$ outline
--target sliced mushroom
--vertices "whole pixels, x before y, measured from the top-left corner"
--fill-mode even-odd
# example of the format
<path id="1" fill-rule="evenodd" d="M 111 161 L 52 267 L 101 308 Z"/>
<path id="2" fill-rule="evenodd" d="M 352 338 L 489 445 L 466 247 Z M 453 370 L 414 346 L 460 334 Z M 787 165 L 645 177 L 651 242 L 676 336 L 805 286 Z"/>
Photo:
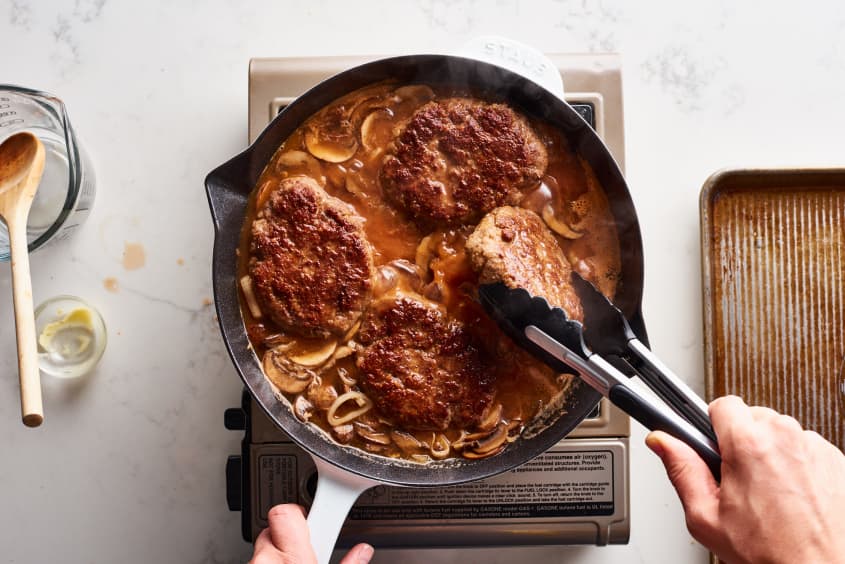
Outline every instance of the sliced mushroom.
<path id="1" fill-rule="evenodd" d="M 361 143 L 365 149 L 370 150 L 381 148 L 389 142 L 392 129 L 392 121 L 394 117 L 393 111 L 388 108 L 378 108 L 371 112 L 363 119 L 360 130 L 361 139 Z"/>
<path id="2" fill-rule="evenodd" d="M 349 356 L 354 352 L 352 348 L 346 345 L 337 348 L 334 354 L 334 359 L 339 360 L 345 358 Z"/>
<path id="3" fill-rule="evenodd" d="M 323 382 L 321 377 L 317 376 L 312 381 L 306 390 L 306 398 L 321 410 L 328 410 L 337 398 L 338 394 L 335 388 L 331 384 Z"/>
<path id="4" fill-rule="evenodd" d="M 481 421 L 478 425 L 478 429 L 482 431 L 488 431 L 493 429 L 500 421 L 502 413 L 502 403 L 496 403 L 486 409 Z"/>
<path id="5" fill-rule="evenodd" d="M 350 387 L 356 384 L 356 379 L 350 376 L 348 370 L 339 366 L 337 369 L 337 374 L 339 378 L 345 387 Z M 349 391 L 348 389 L 344 391 Z"/>
<path id="6" fill-rule="evenodd" d="M 343 424 L 341 425 L 337 425 L 332 427 L 332 434 L 337 441 L 343 444 L 349 443 L 354 437 L 355 433 L 354 428 L 352 424 Z"/>
<path id="7" fill-rule="evenodd" d="M 433 281 L 428 284 L 424 286 L 422 293 L 423 296 L 428 299 L 437 302 L 442 302 L 444 295 L 443 289 L 440 283 L 436 281 Z"/>
<path id="8" fill-rule="evenodd" d="M 555 216 L 554 211 L 550 203 L 542 209 L 542 218 L 551 230 L 568 239 L 578 239 L 584 234 L 574 230 L 567 224 Z"/>
<path id="9" fill-rule="evenodd" d="M 426 85 L 417 84 L 413 85 L 408 85 L 397 88 L 393 93 L 401 100 L 412 100 L 420 102 L 425 102 L 433 99 L 435 95 L 432 89 Z"/>
<path id="10" fill-rule="evenodd" d="M 302 366 L 312 367 L 319 366 L 331 358 L 335 351 L 337 346 L 337 340 L 330 340 L 310 347 L 300 346 L 295 349 L 289 357 L 290 361 Z"/>
<path id="11" fill-rule="evenodd" d="M 419 293 L 423 282 L 421 271 L 416 265 L 404 259 L 397 259 L 387 263 L 398 272 L 402 289 L 409 289 Z"/>
<path id="12" fill-rule="evenodd" d="M 518 439 L 522 431 L 523 427 L 523 422 L 519 419 L 515 419 L 510 421 L 507 425 L 508 434 L 506 439 L 507 443 L 511 443 Z"/>
<path id="13" fill-rule="evenodd" d="M 466 448 L 478 454 L 485 454 L 497 449 L 505 443 L 508 436 L 508 430 L 507 425 L 503 424 L 498 426 L 495 430 L 486 437 L 468 444 Z"/>
<path id="14" fill-rule="evenodd" d="M 314 405 L 303 396 L 299 395 L 296 399 L 293 406 L 293 411 L 297 418 L 304 422 L 309 421 L 314 412 Z"/>
<path id="15" fill-rule="evenodd" d="M 358 149 L 357 132 L 351 117 L 351 109 L 344 105 L 340 104 L 330 106 L 314 117 L 305 132 L 304 138 L 306 147 L 313 156 L 326 162 L 337 163 L 343 162 L 351 158 Z"/>
<path id="16" fill-rule="evenodd" d="M 322 185 L 325 184 L 325 178 L 319 161 L 304 151 L 298 150 L 293 150 L 280 154 L 276 161 L 276 167 L 277 171 L 285 176 L 289 176 L 304 175 L 312 178 Z"/>
<path id="17" fill-rule="evenodd" d="M 383 445 L 387 445 L 391 444 L 391 436 L 384 432 L 377 431 L 365 423 L 356 420 L 353 424 L 358 435 L 362 437 L 366 441 L 377 444 Z"/>
<path id="18" fill-rule="evenodd" d="M 292 346 L 293 344 L 291 337 L 283 333 L 273 333 L 263 338 L 262 341 L 263 345 L 267 348 L 276 348 L 280 346 Z"/>
<path id="19" fill-rule="evenodd" d="M 305 140 L 306 146 L 311 153 L 316 157 L 327 162 L 336 163 L 344 162 L 352 157 L 358 149 L 358 142 L 353 138 L 347 143 L 335 142 L 323 139 L 316 132 L 310 131 L 305 134 Z"/>
<path id="20" fill-rule="evenodd" d="M 387 446 L 373 443 L 365 442 L 363 445 L 363 449 L 370 453 L 377 454 L 386 454 L 388 451 Z"/>
<path id="21" fill-rule="evenodd" d="M 414 461 L 422 464 L 426 463 L 431 462 L 432 458 L 427 455 L 423 454 L 411 454 L 410 459 Z"/>
<path id="22" fill-rule="evenodd" d="M 263 364 L 264 372 L 273 384 L 282 391 L 291 394 L 298 394 L 306 389 L 316 375 L 313 371 L 305 367 L 294 364 L 284 355 L 285 351 L 277 348 L 266 352 L 263 359 Z"/>
<path id="23" fill-rule="evenodd" d="M 501 445 L 498 449 L 488 452 L 480 453 L 470 450 L 465 450 L 462 454 L 465 458 L 472 459 L 479 459 L 491 457 L 496 455 L 500 453 L 505 449 L 505 445 Z"/>
<path id="24" fill-rule="evenodd" d="M 428 272 L 430 262 L 433 255 L 433 235 L 426 235 L 420 242 L 417 247 L 415 254 L 415 263 L 419 270 L 424 273 Z"/>
<path id="25" fill-rule="evenodd" d="M 392 440 L 403 452 L 408 453 L 417 452 L 427 447 L 411 434 L 403 431 L 393 430 L 390 434 Z"/>
<path id="26" fill-rule="evenodd" d="M 378 267 L 373 288 L 373 294 L 375 298 L 385 294 L 397 286 L 399 279 L 399 275 L 396 269 L 389 264 Z"/>
<path id="27" fill-rule="evenodd" d="M 336 163 L 325 165 L 326 173 L 326 178 L 330 186 L 340 189 L 344 188 L 348 174 L 348 170 L 342 164 Z"/>

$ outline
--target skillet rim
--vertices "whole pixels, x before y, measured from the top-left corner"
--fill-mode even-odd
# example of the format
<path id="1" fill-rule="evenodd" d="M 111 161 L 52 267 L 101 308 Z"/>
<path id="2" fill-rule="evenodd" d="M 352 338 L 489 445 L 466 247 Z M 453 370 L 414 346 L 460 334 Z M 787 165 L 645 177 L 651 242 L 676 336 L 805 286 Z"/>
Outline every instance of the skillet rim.
<path id="1" fill-rule="evenodd" d="M 306 451 L 344 470 L 388 484 L 411 486 L 439 486 L 457 484 L 489 477 L 519 466 L 549 449 L 579 424 L 594 408 L 602 396 L 581 382 L 572 393 L 567 411 L 545 430 L 531 438 L 521 438 L 497 456 L 478 460 L 453 459 L 424 465 L 375 456 L 361 450 L 337 444 L 323 432 L 296 419 L 288 405 L 278 400 L 265 377 L 256 356 L 251 350 L 241 314 L 237 290 L 237 260 L 232 260 L 239 243 L 248 196 L 265 166 L 280 144 L 309 116 L 340 96 L 367 85 L 397 78 L 400 83 L 426 82 L 473 87 L 483 98 L 506 102 L 527 115 L 552 124 L 563 131 L 575 151 L 591 164 L 609 199 L 623 249 L 621 286 L 625 299 L 620 304 L 636 334 L 647 343 L 641 311 L 643 263 L 641 239 L 635 209 L 623 176 L 609 151 L 593 129 L 564 101 L 527 78 L 486 62 L 448 55 L 405 55 L 376 60 L 349 69 L 324 80 L 300 96 L 275 117 L 251 146 L 208 174 L 205 183 L 215 229 L 213 257 L 213 285 L 219 325 L 230 357 L 249 392 L 269 417 Z M 437 79 L 449 74 L 449 80 Z"/>

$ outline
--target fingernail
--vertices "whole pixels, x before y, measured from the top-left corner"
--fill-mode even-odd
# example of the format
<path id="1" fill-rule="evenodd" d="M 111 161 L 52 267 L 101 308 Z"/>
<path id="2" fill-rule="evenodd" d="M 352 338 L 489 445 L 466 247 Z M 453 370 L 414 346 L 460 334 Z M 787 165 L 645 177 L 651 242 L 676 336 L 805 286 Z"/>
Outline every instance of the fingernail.
<path id="1" fill-rule="evenodd" d="M 359 551 L 358 558 L 359 564 L 368 564 L 373 556 L 374 554 L 374 548 L 369 545 L 363 545 Z"/>
<path id="2" fill-rule="evenodd" d="M 659 457 L 662 458 L 665 452 L 665 449 L 658 437 L 652 433 L 647 436 L 645 441 L 647 446 Z"/>

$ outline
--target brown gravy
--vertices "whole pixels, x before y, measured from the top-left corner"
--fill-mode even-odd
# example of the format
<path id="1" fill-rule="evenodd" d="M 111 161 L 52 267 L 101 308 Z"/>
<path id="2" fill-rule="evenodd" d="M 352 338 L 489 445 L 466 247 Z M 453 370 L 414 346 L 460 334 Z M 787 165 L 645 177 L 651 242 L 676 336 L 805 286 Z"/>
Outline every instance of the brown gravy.
<path id="1" fill-rule="evenodd" d="M 480 429 L 449 428 L 442 433 L 399 430 L 372 409 L 348 422 L 332 425 L 325 407 L 329 400 L 356 391 L 355 336 L 337 342 L 319 375 L 321 389 L 298 395 L 284 394 L 299 418 L 319 426 L 336 440 L 380 455 L 424 462 L 434 459 L 459 456 L 478 458 L 499 453 L 507 443 L 479 455 L 465 445 L 494 441 L 496 432 L 510 443 L 539 412 L 567 393 L 572 378 L 557 375 L 511 343 L 472 297 L 478 281 L 463 248 L 475 225 L 425 231 L 383 199 L 378 178 L 381 164 L 390 143 L 414 112 L 426 101 L 468 93 L 416 85 L 380 84 L 344 96 L 310 118 L 284 141 L 264 170 L 250 198 L 239 250 L 239 279 L 248 276 L 250 228 L 255 215 L 279 181 L 290 176 L 305 175 L 315 179 L 327 193 L 349 204 L 362 217 L 377 269 L 398 260 L 417 265 L 424 273 L 416 288 L 445 307 L 450 316 L 466 323 L 496 356 L 495 400 Z M 549 162 L 545 177 L 537 188 L 527 193 L 519 205 L 539 213 L 551 227 L 573 269 L 595 283 L 605 295 L 614 297 L 620 268 L 620 253 L 614 221 L 605 195 L 589 165 L 571 150 L 563 136 L 547 124 L 530 122 L 548 150 Z M 265 318 L 255 319 L 242 290 L 241 309 L 252 347 L 259 359 L 281 342 L 289 356 L 324 350 L 325 342 L 287 335 Z M 362 398 L 353 397 L 335 410 L 333 422 L 362 408 Z M 334 160 L 351 153 L 350 158 L 335 163 L 313 157 L 314 152 Z M 315 150 L 314 131 L 327 130 Z"/>

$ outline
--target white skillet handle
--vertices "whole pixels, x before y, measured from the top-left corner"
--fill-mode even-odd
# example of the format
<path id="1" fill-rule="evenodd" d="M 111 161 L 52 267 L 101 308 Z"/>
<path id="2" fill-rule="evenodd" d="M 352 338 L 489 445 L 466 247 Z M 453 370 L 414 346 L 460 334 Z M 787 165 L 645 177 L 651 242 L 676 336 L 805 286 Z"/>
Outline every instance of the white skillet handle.
<path id="1" fill-rule="evenodd" d="M 379 484 L 379 482 L 347 472 L 317 457 L 313 457 L 318 473 L 318 482 L 314 500 L 307 518 L 310 531 L 312 545 L 315 551 L 318 564 L 328 564 L 337 539 L 344 522 L 351 508 L 362 492 Z"/>
<path id="2" fill-rule="evenodd" d="M 564 87 L 562 78 L 554 63 L 540 51 L 519 42 L 503 37 L 490 35 L 477 37 L 464 44 L 453 54 L 482 61 L 506 68 L 539 84 L 560 98 L 564 100 Z"/>

